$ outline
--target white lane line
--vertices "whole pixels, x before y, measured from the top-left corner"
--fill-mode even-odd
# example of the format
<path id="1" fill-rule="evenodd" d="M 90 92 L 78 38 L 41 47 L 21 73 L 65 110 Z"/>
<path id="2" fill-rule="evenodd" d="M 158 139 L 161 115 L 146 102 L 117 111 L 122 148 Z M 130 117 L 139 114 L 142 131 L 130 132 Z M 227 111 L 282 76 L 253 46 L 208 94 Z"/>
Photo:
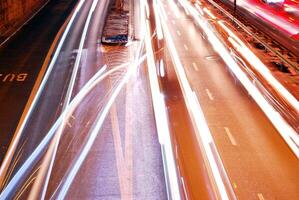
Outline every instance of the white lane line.
<path id="1" fill-rule="evenodd" d="M 10 163 L 12 158 L 12 154 L 13 154 L 18 143 L 25 126 L 34 109 L 45 86 L 52 71 L 54 64 L 55 64 L 62 47 L 63 44 L 76 16 L 81 8 L 85 0 L 81 0 L 78 4 L 74 13 L 68 23 L 66 23 L 67 25 L 64 31 L 56 49 L 48 67 L 38 87 L 36 88 L 37 90 L 34 95 L 35 96 L 31 96 L 33 91 L 31 93 L 28 102 L 26 104 L 25 110 L 23 112 L 21 118 L 19 122 L 16 130 L 14 133 L 13 141 L 9 144 L 9 147 L 2 162 L 0 169 L 0 185 L 1 187 L 3 183 L 2 183 L 4 175 L 7 171 L 8 166 Z M 1 196 L 5 196 L 6 195 L 2 190 Z M 30 100 L 31 101 L 30 105 L 28 104 L 27 104 Z M 59 35 L 60 33 L 60 29 L 58 33 Z M 55 36 L 54 43 L 56 39 L 56 37 Z M 39 74 L 37 78 L 38 80 L 39 78 Z M 42 69 L 42 71 L 44 66 L 43 64 Z M 35 84 L 33 89 L 35 89 Z M 3 42 L 1 45 L 4 44 Z M 46 60 L 44 63 L 47 62 Z"/>
<path id="2" fill-rule="evenodd" d="M 232 145 L 237 146 L 236 140 L 235 139 L 230 131 L 231 130 L 227 127 L 224 127 L 225 131 L 227 134 L 232 144 Z"/>
<path id="3" fill-rule="evenodd" d="M 181 36 L 181 32 L 178 30 L 176 31 L 178 36 Z"/>
<path id="4" fill-rule="evenodd" d="M 192 63 L 194 69 L 196 70 L 194 71 L 198 71 L 198 68 L 195 62 Z"/>
<path id="5" fill-rule="evenodd" d="M 212 94 L 209 90 L 210 89 L 206 89 L 206 92 L 210 100 L 213 101 L 214 99 L 213 95 Z"/>
<path id="6" fill-rule="evenodd" d="M 232 184 L 235 189 L 237 188 L 237 185 L 234 181 Z"/>
<path id="7" fill-rule="evenodd" d="M 176 25 L 175 20 L 171 20 L 172 24 L 175 25 L 175 23 Z"/>
<path id="8" fill-rule="evenodd" d="M 258 193 L 257 195 L 259 199 L 260 200 L 265 200 L 265 199 L 262 194 L 263 193 Z"/>
<path id="9" fill-rule="evenodd" d="M 187 52 L 189 50 L 187 45 L 185 44 L 184 43 L 184 47 Z"/>

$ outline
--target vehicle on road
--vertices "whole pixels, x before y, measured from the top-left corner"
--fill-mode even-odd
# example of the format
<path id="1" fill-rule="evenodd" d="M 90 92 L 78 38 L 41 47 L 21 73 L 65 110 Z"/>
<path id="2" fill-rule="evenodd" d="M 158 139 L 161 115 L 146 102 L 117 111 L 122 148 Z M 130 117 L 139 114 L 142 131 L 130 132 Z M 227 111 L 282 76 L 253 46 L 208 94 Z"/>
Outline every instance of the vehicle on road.
<path id="1" fill-rule="evenodd" d="M 105 44 L 114 44 L 125 45 L 128 41 L 128 35 L 126 34 L 119 34 L 117 35 L 107 36 L 103 36 L 102 39 L 102 43 Z"/>

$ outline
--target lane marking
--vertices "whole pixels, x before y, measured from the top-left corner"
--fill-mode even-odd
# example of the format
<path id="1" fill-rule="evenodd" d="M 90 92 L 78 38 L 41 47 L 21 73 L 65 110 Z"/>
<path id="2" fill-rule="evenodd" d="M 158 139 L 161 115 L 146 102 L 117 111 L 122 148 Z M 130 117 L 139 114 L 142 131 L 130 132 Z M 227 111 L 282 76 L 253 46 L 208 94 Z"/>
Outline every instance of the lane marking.
<path id="1" fill-rule="evenodd" d="M 265 199 L 262 194 L 263 193 L 258 193 L 257 195 L 259 199 L 260 200 L 265 200 Z"/>
<path id="2" fill-rule="evenodd" d="M 175 25 L 175 23 L 176 25 L 175 20 L 171 20 L 172 24 Z"/>
<path id="3" fill-rule="evenodd" d="M 214 99 L 213 95 L 212 94 L 209 90 L 210 89 L 206 89 L 206 92 L 210 100 L 213 101 Z"/>
<path id="4" fill-rule="evenodd" d="M 90 121 L 88 121 L 85 126 L 87 128 L 90 123 Z"/>
<path id="5" fill-rule="evenodd" d="M 194 71 L 198 71 L 198 68 L 195 62 L 192 63 L 194 69 L 196 70 Z"/>
<path id="6" fill-rule="evenodd" d="M 157 74 L 155 64 L 154 52 L 151 41 L 151 36 L 150 29 L 149 20 L 144 19 L 144 16 L 143 19 L 146 23 L 145 40 L 145 44 L 147 55 L 147 66 L 149 78 L 152 100 L 153 104 L 154 114 L 156 118 L 156 124 L 158 136 L 159 141 L 161 145 L 161 151 L 163 160 L 166 160 L 165 164 L 164 173 L 167 178 L 166 185 L 167 190 L 169 195 L 175 199 L 180 199 L 179 178 L 177 173 L 173 146 L 171 140 L 170 132 L 167 118 L 166 107 L 164 99 L 165 99 L 164 95 L 161 93 L 158 79 L 156 75 Z M 162 20 L 163 18 L 161 25 L 164 26 L 164 20 L 166 19 L 161 16 L 163 12 L 159 14 Z M 169 32 L 166 32 L 167 36 L 169 35 Z M 164 27 L 163 30 L 164 33 Z"/>
<path id="7" fill-rule="evenodd" d="M 230 140 L 232 144 L 232 145 L 237 146 L 236 140 L 235 139 L 230 131 L 231 130 L 227 127 L 224 127 L 225 131 L 228 136 L 228 137 Z"/>
<path id="8" fill-rule="evenodd" d="M 41 86 L 42 88 L 44 77 L 47 77 L 48 65 L 51 61 L 51 57 L 54 51 L 56 54 L 57 49 L 55 50 L 56 45 L 59 40 L 59 39 L 62 34 L 62 40 L 63 40 L 68 32 L 68 30 L 66 34 L 64 30 L 65 29 L 69 30 L 69 23 L 72 19 L 73 14 L 71 13 L 58 32 L 54 39 L 53 43 L 52 43 L 44 61 L 38 74 L 36 80 L 30 93 L 30 95 L 27 101 L 20 118 L 19 119 L 16 129 L 13 135 L 13 137 L 6 152 L 0 168 L 0 188 L 2 188 L 4 184 L 3 181 L 4 178 L 12 159 L 12 155 L 13 155 L 17 147 L 19 141 L 26 122 L 33 108 L 32 108 L 36 101 L 37 96 L 39 95 L 39 90 Z"/>
<path id="9" fill-rule="evenodd" d="M 30 190 L 29 199 L 37 199 L 41 192 L 41 199 L 45 198 L 50 177 L 53 169 L 54 161 L 56 158 L 59 143 L 61 139 L 64 128 L 64 124 L 67 119 L 67 113 L 62 113 L 62 123 L 58 129 L 50 144 L 41 164 L 40 170 L 39 170 L 37 175 L 34 184 Z M 93 0 L 92 4 L 88 13 L 86 21 L 85 20 L 83 31 L 80 40 L 79 46 L 74 65 L 72 70 L 71 77 L 69 81 L 62 109 L 63 112 L 67 109 L 71 101 L 71 97 L 74 90 L 76 79 L 78 72 L 80 63 L 82 60 L 82 55 L 84 50 L 84 46 L 89 28 L 91 23 L 92 16 L 96 7 L 98 3 L 98 0 Z M 65 196 L 66 190 L 58 195 L 61 200 L 61 196 Z M 43 186 L 43 188 L 39 190 L 41 187 L 41 183 Z M 70 126 L 67 120 L 68 127 Z"/>
<path id="10" fill-rule="evenodd" d="M 187 45 L 185 44 L 184 43 L 184 47 L 187 52 L 189 50 Z"/>
<path id="11" fill-rule="evenodd" d="M 118 116 L 117 110 L 115 104 L 114 103 L 110 109 L 110 116 L 112 131 L 113 141 L 115 153 L 116 163 L 117 172 L 118 176 L 118 180 L 120 191 L 120 195 L 123 199 L 128 194 L 129 190 L 129 186 L 128 181 L 131 179 L 128 179 L 128 174 L 127 167 L 125 163 L 125 159 L 123 155 L 124 150 L 122 147 L 122 141 Z M 111 87 L 111 80 L 109 84 L 110 86 L 108 87 Z"/>
<path id="12" fill-rule="evenodd" d="M 179 30 L 175 31 L 177 32 L 178 36 L 181 36 L 181 32 Z"/>
<path id="13" fill-rule="evenodd" d="M 237 185 L 234 181 L 232 184 L 235 189 L 237 188 Z"/>
<path id="14" fill-rule="evenodd" d="M 202 145 L 205 151 L 205 155 L 207 159 L 204 159 L 204 163 L 210 167 L 206 168 L 210 171 L 211 177 L 210 177 L 213 182 L 213 187 L 217 193 L 217 198 L 219 195 L 219 199 L 236 199 L 233 189 L 230 184 L 226 184 L 230 181 L 229 180 L 225 170 L 222 162 L 218 153 L 210 130 L 200 104 L 197 97 L 196 93 L 192 89 L 190 85 L 185 71 L 182 63 L 179 56 L 174 43 L 173 38 L 169 30 L 166 20 L 161 20 L 165 36 L 167 46 L 170 51 L 171 58 L 173 62 L 175 68 L 175 72 L 179 80 L 180 85 L 183 92 L 186 104 L 188 108 L 188 112 L 193 119 L 194 119 L 192 123 L 196 131 L 196 138 L 199 145 Z M 187 3 L 187 1 L 183 1 L 192 8 L 192 6 Z M 182 4 L 182 0 L 178 1 Z"/>

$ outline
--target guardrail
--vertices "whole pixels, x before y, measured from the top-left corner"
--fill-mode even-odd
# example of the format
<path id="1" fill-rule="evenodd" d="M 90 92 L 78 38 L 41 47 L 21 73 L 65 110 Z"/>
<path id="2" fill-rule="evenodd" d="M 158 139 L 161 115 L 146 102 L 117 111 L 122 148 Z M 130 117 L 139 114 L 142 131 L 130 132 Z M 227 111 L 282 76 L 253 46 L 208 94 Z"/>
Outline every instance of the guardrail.
<path id="1" fill-rule="evenodd" d="M 278 57 L 284 62 L 295 69 L 298 74 L 299 72 L 299 65 L 285 58 L 284 57 L 281 53 L 277 51 L 265 42 L 260 39 L 251 31 L 240 21 L 235 17 L 219 5 L 213 0 L 208 0 L 211 4 L 224 14 L 230 19 L 234 22 L 240 27 L 248 34 L 258 42 L 262 44 L 265 48 L 274 54 Z"/>
<path id="2" fill-rule="evenodd" d="M 248 92 L 253 99 L 261 109 L 279 133 L 285 141 L 296 156 L 299 157 L 299 147 L 298 149 L 299 139 L 298 134 L 294 129 L 277 111 L 267 100 L 264 95 L 257 87 L 254 83 L 248 76 L 239 66 L 231 54 L 226 46 L 227 45 L 219 35 L 215 28 L 211 26 L 209 21 L 204 17 L 186 0 L 179 0 L 184 8 L 188 10 L 193 18 L 196 22 L 203 30 L 207 36 L 209 41 L 221 57 L 228 67 Z M 290 105 L 294 106 L 293 109 L 299 110 L 298 102 L 278 81 L 274 78 L 266 67 L 265 68 L 259 59 L 255 64 L 260 68 L 256 69 L 257 66 L 253 66 L 259 73 L 262 72 L 261 75 L 276 90 L 281 92 L 281 95 L 287 100 Z M 232 33 L 228 28 L 224 26 L 221 20 L 216 21 L 224 29 L 228 32 L 234 43 L 236 43 L 238 47 L 243 50 L 245 49 L 250 59 L 257 59 L 253 53 L 247 50 L 246 47 L 241 40 Z"/>

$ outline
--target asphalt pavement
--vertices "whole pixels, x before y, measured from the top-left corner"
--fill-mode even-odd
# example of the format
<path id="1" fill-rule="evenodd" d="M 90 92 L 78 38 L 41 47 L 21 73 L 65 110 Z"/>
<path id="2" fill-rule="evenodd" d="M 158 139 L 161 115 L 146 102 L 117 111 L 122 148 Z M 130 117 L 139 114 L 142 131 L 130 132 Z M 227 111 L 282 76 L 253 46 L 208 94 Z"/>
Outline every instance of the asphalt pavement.
<path id="1" fill-rule="evenodd" d="M 97 134 L 95 141 L 85 160 L 79 170 L 67 193 L 66 199 L 112 199 L 116 198 L 145 199 L 166 199 L 166 189 L 164 180 L 163 163 L 150 98 L 149 88 L 146 76 L 145 66 L 141 65 L 124 87 L 110 110 L 101 130 Z M 80 91 L 85 83 L 107 63 L 107 71 L 112 69 L 125 61 L 132 58 L 136 51 L 136 45 L 141 42 L 132 42 L 130 47 L 104 47 L 100 44 L 101 33 L 109 1 L 85 0 L 77 14 L 63 44 L 48 80 L 25 127 L 16 152 L 20 152 L 20 159 L 15 153 L 11 175 L 8 180 L 13 177 L 28 157 L 40 143 L 61 113 L 66 104 L 69 88 L 72 87 L 71 79 L 76 63 L 76 58 L 80 57 L 73 87 L 70 94 L 71 99 Z M 94 125 L 97 116 L 101 114 L 111 95 L 124 75 L 125 69 L 114 72 L 100 84 L 82 101 L 73 114 L 67 121 L 53 159 L 53 164 L 48 171 L 49 177 L 46 187 L 46 198 L 54 197 L 64 184 L 70 170 L 78 166 L 74 163 L 78 157 L 82 157 L 82 150 L 89 139 L 89 134 Z M 13 195 L 23 199 L 36 192 L 35 187 L 38 183 L 37 179 L 41 173 L 42 164 L 46 159 L 42 153 L 30 170 L 26 171 L 24 176 L 13 189 Z M 115 54 L 110 53 L 115 48 Z M 41 180 L 46 182 L 44 176 Z M 80 43 L 84 45 L 80 49 Z M 86 31 L 86 35 L 82 34 Z"/>
<path id="2" fill-rule="evenodd" d="M 193 22 L 191 18 L 186 15 L 181 7 L 178 13 L 174 11 L 174 4 L 170 5 L 168 1 L 163 1 L 168 19 L 168 24 L 177 49 L 191 86 L 196 93 L 223 162 L 230 180 L 238 199 L 297 199 L 299 188 L 298 184 L 299 177 L 298 170 L 299 164 L 298 160 L 266 117 L 237 80 L 235 80 L 224 63 L 200 31 Z M 171 76 L 173 73 L 171 69 L 167 67 L 167 74 Z M 179 148 L 191 148 L 187 145 Z M 194 189 L 191 194 L 198 193 Z M 187 182 L 186 185 L 195 183 Z M 166 65 L 171 66 L 171 62 Z"/>
<path id="3" fill-rule="evenodd" d="M 52 0 L 30 21 L 19 31 L 4 44 L 0 49 L 0 133 L 0 145 L 1 149 L 0 154 L 0 163 L 1 163 L 13 136 L 21 116 L 34 84 L 41 69 L 45 58 L 56 35 L 63 24 L 74 7 L 76 2 L 75 0 L 70 1 L 66 0 L 59 1 L 57 0 Z"/>

